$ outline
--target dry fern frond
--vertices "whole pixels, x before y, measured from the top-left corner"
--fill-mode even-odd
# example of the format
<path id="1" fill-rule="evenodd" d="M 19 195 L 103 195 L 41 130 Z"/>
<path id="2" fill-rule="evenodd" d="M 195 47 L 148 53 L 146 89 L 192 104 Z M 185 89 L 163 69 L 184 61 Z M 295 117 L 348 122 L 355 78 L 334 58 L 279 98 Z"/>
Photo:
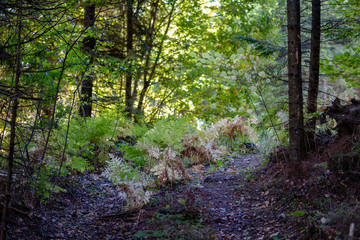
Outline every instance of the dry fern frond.
<path id="1" fill-rule="evenodd" d="M 193 172 L 204 173 L 204 170 L 203 169 L 205 166 L 201 164 L 197 165 L 192 166 L 192 170 Z"/>
<path id="2" fill-rule="evenodd" d="M 183 141 L 185 149 L 181 152 L 182 156 L 187 157 L 191 160 L 190 164 L 208 163 L 215 162 L 223 155 L 228 152 L 225 146 L 218 147 L 215 143 L 220 135 L 221 131 L 228 131 L 229 128 L 233 133 L 237 128 L 234 126 L 237 124 L 232 123 L 233 121 L 228 119 L 224 119 L 219 121 L 211 127 L 207 128 L 203 131 L 203 135 L 201 138 L 197 135 L 186 136 Z M 235 121 L 238 122 L 238 120 Z"/>
<path id="3" fill-rule="evenodd" d="M 151 170 L 157 177 L 160 183 L 163 184 L 167 182 L 169 182 L 184 179 L 189 180 L 190 176 L 186 168 L 184 167 L 182 159 L 176 156 L 176 152 L 172 148 L 168 147 L 164 150 L 163 154 L 163 158 L 161 162 L 154 166 Z"/>
<path id="4" fill-rule="evenodd" d="M 214 129 L 218 129 L 219 133 L 218 133 L 220 136 L 224 136 L 229 138 L 234 139 L 238 136 L 245 136 L 249 135 L 249 128 L 248 119 L 244 116 L 236 116 L 235 118 L 231 119 L 225 119 L 221 120 L 214 124 Z"/>
<path id="5" fill-rule="evenodd" d="M 175 150 L 171 149 L 173 148 L 168 147 L 164 150 L 163 157 L 164 155 L 164 160 L 166 161 L 170 161 L 176 158 L 176 154 Z"/>
<path id="6" fill-rule="evenodd" d="M 204 138 L 203 136 L 202 141 L 206 142 L 212 139 L 214 139 L 218 138 L 219 134 L 219 129 L 221 129 L 217 126 L 215 125 L 211 126 L 213 127 L 207 128 L 203 131 L 204 135 Z"/>
<path id="7" fill-rule="evenodd" d="M 186 157 L 190 159 L 190 163 L 191 165 L 195 164 L 199 164 L 208 163 L 212 162 L 212 159 L 208 151 L 201 145 L 195 146 L 189 145 L 185 145 L 185 148 L 181 153 L 183 157 Z"/>
<path id="8" fill-rule="evenodd" d="M 214 142 L 215 140 L 216 139 L 212 139 L 205 144 L 204 145 L 205 149 L 206 149 L 211 157 L 212 161 L 216 162 L 221 156 L 227 152 L 225 147 L 219 148 L 221 147 L 216 146 Z"/>
<path id="9" fill-rule="evenodd" d="M 198 144 L 201 140 L 199 136 L 195 134 L 190 134 L 192 135 L 185 135 L 182 141 L 182 142 L 184 146 L 189 145 L 194 145 Z"/>
<path id="10" fill-rule="evenodd" d="M 119 157 L 112 154 L 109 154 L 108 166 L 106 166 L 102 174 L 104 176 L 108 178 L 115 184 L 119 185 L 121 189 L 125 192 L 126 196 L 127 208 L 130 209 L 135 209 L 140 207 L 147 203 L 150 199 L 152 192 L 144 190 L 149 183 L 149 178 L 128 164 L 124 159 Z"/>
<path id="11" fill-rule="evenodd" d="M 161 158 L 161 153 L 160 148 L 152 146 L 148 149 L 147 148 L 147 152 L 149 156 L 150 157 L 156 160 L 160 160 Z"/>
<path id="12" fill-rule="evenodd" d="M 141 208 L 144 205 L 150 201 L 150 199 L 154 192 L 150 191 L 144 190 L 144 186 L 147 185 L 147 181 L 146 184 L 145 184 L 141 182 L 134 182 L 133 184 L 127 185 L 122 185 L 120 186 L 125 193 L 126 195 L 126 201 L 127 205 L 126 206 L 127 210 L 131 211 L 132 210 Z"/>
<path id="13" fill-rule="evenodd" d="M 217 146 L 215 143 L 216 139 L 214 138 L 212 139 L 211 139 L 206 142 L 202 139 L 195 145 L 186 145 L 184 150 L 181 152 L 182 156 L 187 157 L 191 160 L 190 164 L 201 164 L 215 162 L 220 159 L 223 155 L 227 154 L 228 152 L 225 146 Z"/>

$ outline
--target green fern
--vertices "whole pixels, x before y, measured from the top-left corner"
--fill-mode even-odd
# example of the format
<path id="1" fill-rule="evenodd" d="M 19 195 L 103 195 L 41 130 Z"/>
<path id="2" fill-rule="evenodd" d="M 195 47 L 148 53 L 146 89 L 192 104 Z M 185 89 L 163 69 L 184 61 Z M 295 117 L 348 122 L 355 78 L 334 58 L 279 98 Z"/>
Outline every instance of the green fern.
<path id="1" fill-rule="evenodd" d="M 108 150 L 115 145 L 111 139 L 113 136 L 117 120 L 113 117 L 109 115 L 106 115 L 94 118 L 89 118 L 84 121 L 84 119 L 79 117 L 75 117 L 71 119 L 67 143 L 66 153 L 69 159 L 66 165 L 68 168 L 82 172 L 93 169 L 98 163 L 103 164 L 108 160 Z M 59 147 L 60 152 L 65 143 L 65 139 L 67 130 L 67 122 L 63 122 L 58 130 L 54 134 L 53 141 L 56 142 Z"/>
<path id="2" fill-rule="evenodd" d="M 138 139 L 144 136 L 149 130 L 149 128 L 145 125 L 140 125 L 136 124 L 138 125 L 131 125 L 130 127 L 130 131 L 132 136 L 136 138 L 134 139 Z"/>
<path id="3" fill-rule="evenodd" d="M 193 132 L 194 132 L 194 128 L 191 125 L 188 119 L 184 118 L 174 120 L 159 120 L 140 140 L 141 144 L 139 145 L 142 150 L 152 147 L 157 147 L 163 150 L 170 147 L 178 152 L 184 149 L 182 142 L 184 136 Z"/>
<path id="4" fill-rule="evenodd" d="M 91 170 L 94 170 L 93 166 L 91 166 L 85 158 L 81 157 L 73 156 L 73 157 L 69 159 L 66 163 L 66 166 L 73 170 L 75 170 L 79 172 L 83 172 Z"/>
<path id="5" fill-rule="evenodd" d="M 120 151 L 125 152 L 124 157 L 126 159 L 131 161 L 137 165 L 139 167 L 144 167 L 146 166 L 146 162 L 147 156 L 146 151 L 141 150 L 134 146 L 123 145 L 119 147 L 119 149 Z"/>

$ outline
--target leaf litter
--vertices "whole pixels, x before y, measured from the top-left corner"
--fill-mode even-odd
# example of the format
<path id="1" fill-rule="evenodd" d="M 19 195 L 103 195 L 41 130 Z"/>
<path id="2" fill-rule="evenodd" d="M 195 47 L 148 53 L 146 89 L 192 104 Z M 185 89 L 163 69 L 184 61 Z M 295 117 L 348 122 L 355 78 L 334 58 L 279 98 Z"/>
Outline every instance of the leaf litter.
<path id="1" fill-rule="evenodd" d="M 76 200 L 67 193 L 56 193 L 51 200 L 25 215 L 11 214 L 9 233 L 9 239 L 297 239 L 295 226 L 287 224 L 286 207 L 273 204 L 280 198 L 276 196 L 282 192 L 272 192 L 264 187 L 263 182 L 255 180 L 249 170 L 261 167 L 262 158 L 255 154 L 249 154 L 230 158 L 227 164 L 214 170 L 211 166 L 197 165 L 190 168 L 191 181 L 183 181 L 152 189 L 156 192 L 149 203 L 140 209 L 131 211 L 125 211 L 126 202 L 121 188 L 113 184 L 98 174 L 82 174 L 70 176 L 63 180 Z"/>

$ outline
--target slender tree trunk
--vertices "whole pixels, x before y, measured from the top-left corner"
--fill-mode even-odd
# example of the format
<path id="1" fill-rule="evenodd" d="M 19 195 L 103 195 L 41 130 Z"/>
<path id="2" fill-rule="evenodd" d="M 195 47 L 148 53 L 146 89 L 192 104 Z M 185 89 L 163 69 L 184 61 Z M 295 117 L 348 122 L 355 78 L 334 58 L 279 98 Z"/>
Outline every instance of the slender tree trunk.
<path id="1" fill-rule="evenodd" d="M 150 84 L 150 82 L 148 79 L 149 67 L 150 61 L 150 57 L 153 50 L 154 33 L 157 20 L 157 14 L 158 10 L 159 0 L 153 2 L 151 11 L 150 13 L 150 17 L 151 21 L 149 22 L 148 33 L 146 36 L 145 42 L 147 46 L 147 52 L 144 53 L 145 61 L 143 75 L 143 87 L 140 93 L 140 95 L 138 105 L 135 111 L 136 116 L 134 116 L 135 123 L 136 122 L 138 122 L 142 117 L 142 110 L 145 94 Z"/>
<path id="2" fill-rule="evenodd" d="M 91 117 L 92 107 L 93 80 L 93 77 L 91 73 L 90 73 L 82 83 L 81 90 L 81 97 L 80 114 L 81 115 L 85 117 Z M 84 28 L 89 28 L 93 26 L 94 26 L 95 16 L 95 5 L 91 5 L 89 6 L 85 6 L 84 9 L 85 10 L 84 17 Z M 95 48 L 96 42 L 96 41 L 95 37 L 85 37 L 83 40 L 83 47 L 84 51 L 89 53 L 91 55 L 89 64 L 93 64 L 93 52 Z"/>
<path id="3" fill-rule="evenodd" d="M 147 59 L 147 63 L 144 72 L 144 78 L 143 87 L 140 93 L 139 100 L 137 108 L 137 113 L 140 114 L 142 113 L 143 109 L 144 100 L 146 93 L 155 74 L 161 54 L 162 54 L 162 48 L 171 24 L 172 20 L 172 16 L 175 10 L 175 5 L 176 1 L 174 1 L 169 15 L 169 19 L 164 33 L 164 36 L 160 44 L 160 45 L 155 61 L 151 69 L 150 75 L 147 67 L 149 60 L 150 59 Z M 156 11 L 154 14 L 154 22 L 156 19 Z"/>
<path id="4" fill-rule="evenodd" d="M 139 67 L 137 70 L 136 77 L 137 78 L 133 80 L 135 80 L 133 85 L 132 98 L 133 107 L 132 110 L 132 114 L 134 118 L 134 121 L 137 122 L 137 109 L 135 109 L 134 104 L 138 96 L 138 87 L 140 79 L 141 79 L 142 71 Z"/>
<path id="5" fill-rule="evenodd" d="M 303 110 L 302 80 L 301 71 L 301 43 L 300 20 L 300 0 L 287 0 L 288 32 L 288 62 L 289 106 L 289 128 L 290 148 L 290 152 L 289 156 L 294 165 L 294 169 L 300 165 L 305 153 L 304 142 Z"/>
<path id="6" fill-rule="evenodd" d="M 130 57 L 133 53 L 133 36 L 134 32 L 133 27 L 133 0 L 127 0 L 127 52 L 128 60 L 131 62 Z M 131 70 L 129 70 L 126 76 L 125 87 L 125 104 L 126 106 L 125 111 L 126 115 L 130 118 L 132 117 L 133 102 L 132 95 L 132 75 Z"/>
<path id="7" fill-rule="evenodd" d="M 319 70 L 320 54 L 321 32 L 320 26 L 321 24 L 321 0 L 312 0 L 312 21 L 311 42 L 310 65 L 309 83 L 307 105 L 307 113 L 315 113 L 317 110 L 317 102 L 319 82 Z M 309 132 L 308 130 L 309 144 L 310 150 L 315 147 L 315 134 L 316 118 L 312 118 L 308 124 Z"/>
<path id="8" fill-rule="evenodd" d="M 16 59 L 16 69 L 14 89 L 13 94 L 12 93 L 13 99 L 11 112 L 10 131 L 10 137 L 9 154 L 7 164 L 7 174 L 5 186 L 5 194 L 3 206 L 2 217 L 2 222 L 1 226 L 0 239 L 3 240 L 6 238 L 6 233 L 8 213 L 8 207 L 10 202 L 11 196 L 11 187 L 13 171 L 13 167 L 15 151 L 16 122 L 17 117 L 18 103 L 19 84 L 20 80 L 21 70 L 21 42 L 22 20 L 22 3 L 20 3 L 19 7 L 18 18 L 17 16 L 18 24 L 17 46 Z"/>

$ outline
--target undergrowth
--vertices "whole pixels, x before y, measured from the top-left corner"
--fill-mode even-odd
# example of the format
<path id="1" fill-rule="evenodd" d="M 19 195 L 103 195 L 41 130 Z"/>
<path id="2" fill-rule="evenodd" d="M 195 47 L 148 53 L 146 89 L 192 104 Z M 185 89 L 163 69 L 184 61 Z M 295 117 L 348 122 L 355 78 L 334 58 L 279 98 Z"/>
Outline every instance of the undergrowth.
<path id="1" fill-rule="evenodd" d="M 101 169 L 109 159 L 109 151 L 114 148 L 115 144 L 113 140 L 115 127 L 121 122 L 121 125 L 125 125 L 125 118 L 116 118 L 109 114 L 105 114 L 99 117 L 84 119 L 78 116 L 72 117 L 69 123 L 66 119 L 62 122 L 58 122 L 48 142 L 46 152 L 42 160 L 45 148 L 46 138 L 42 135 L 35 135 L 35 140 L 28 148 L 28 155 L 31 161 L 27 168 L 31 171 L 33 182 L 31 185 L 36 186 L 36 193 L 41 200 L 45 200 L 50 196 L 49 192 L 67 191 L 60 186 L 54 184 L 54 179 L 73 173 L 83 173 L 87 171 L 92 171 Z"/>
<path id="2" fill-rule="evenodd" d="M 137 125 L 132 123 L 123 116 L 116 117 L 110 114 L 103 114 L 102 116 L 84 119 L 78 116 L 74 116 L 69 121 L 58 122 L 48 142 L 45 157 L 41 160 L 46 142 L 45 135 L 36 135 L 34 143 L 28 147 L 31 160 L 30 172 L 34 178 L 37 194 L 42 199 L 47 199 L 51 192 L 67 191 L 60 185 L 54 184 L 56 178 L 71 174 L 83 173 L 91 171 L 102 172 L 103 175 L 122 188 L 127 204 L 127 209 L 139 208 L 149 200 L 152 193 L 146 189 L 152 186 L 161 185 L 177 181 L 190 180 L 189 167 L 196 164 L 213 164 L 221 167 L 224 156 L 233 151 L 245 151 L 245 144 L 252 133 L 248 119 L 244 117 L 237 117 L 230 119 L 224 119 L 208 127 L 201 129 L 196 128 L 190 120 L 185 118 L 175 119 L 161 119 L 151 126 L 145 124 Z"/>
<path id="3" fill-rule="evenodd" d="M 229 147 L 233 149 L 235 145 L 240 145 L 236 150 L 247 148 L 244 144 L 251 131 L 246 117 L 237 117 L 233 119 L 224 119 L 207 128 L 200 130 L 196 129 L 187 118 L 183 118 L 172 120 L 159 120 L 151 128 L 136 125 L 128 128 L 136 143 L 123 142 L 119 145 L 119 149 L 123 154 L 123 158 L 111 157 L 103 174 L 115 183 L 121 185 L 126 193 L 128 200 L 128 208 L 134 208 L 139 207 L 147 202 L 151 193 L 146 194 L 146 187 L 150 185 L 163 185 L 170 182 L 185 180 L 191 180 L 187 167 L 196 164 L 212 164 L 220 165 L 224 156 L 229 153 Z M 141 182 L 136 187 L 142 186 L 143 190 L 134 190 L 136 182 Z M 135 197 L 136 194 L 140 194 L 140 197 Z M 238 139 L 243 139 L 240 143 Z M 144 180 L 146 175 L 147 181 Z M 130 199 L 138 199 L 135 201 Z"/>

